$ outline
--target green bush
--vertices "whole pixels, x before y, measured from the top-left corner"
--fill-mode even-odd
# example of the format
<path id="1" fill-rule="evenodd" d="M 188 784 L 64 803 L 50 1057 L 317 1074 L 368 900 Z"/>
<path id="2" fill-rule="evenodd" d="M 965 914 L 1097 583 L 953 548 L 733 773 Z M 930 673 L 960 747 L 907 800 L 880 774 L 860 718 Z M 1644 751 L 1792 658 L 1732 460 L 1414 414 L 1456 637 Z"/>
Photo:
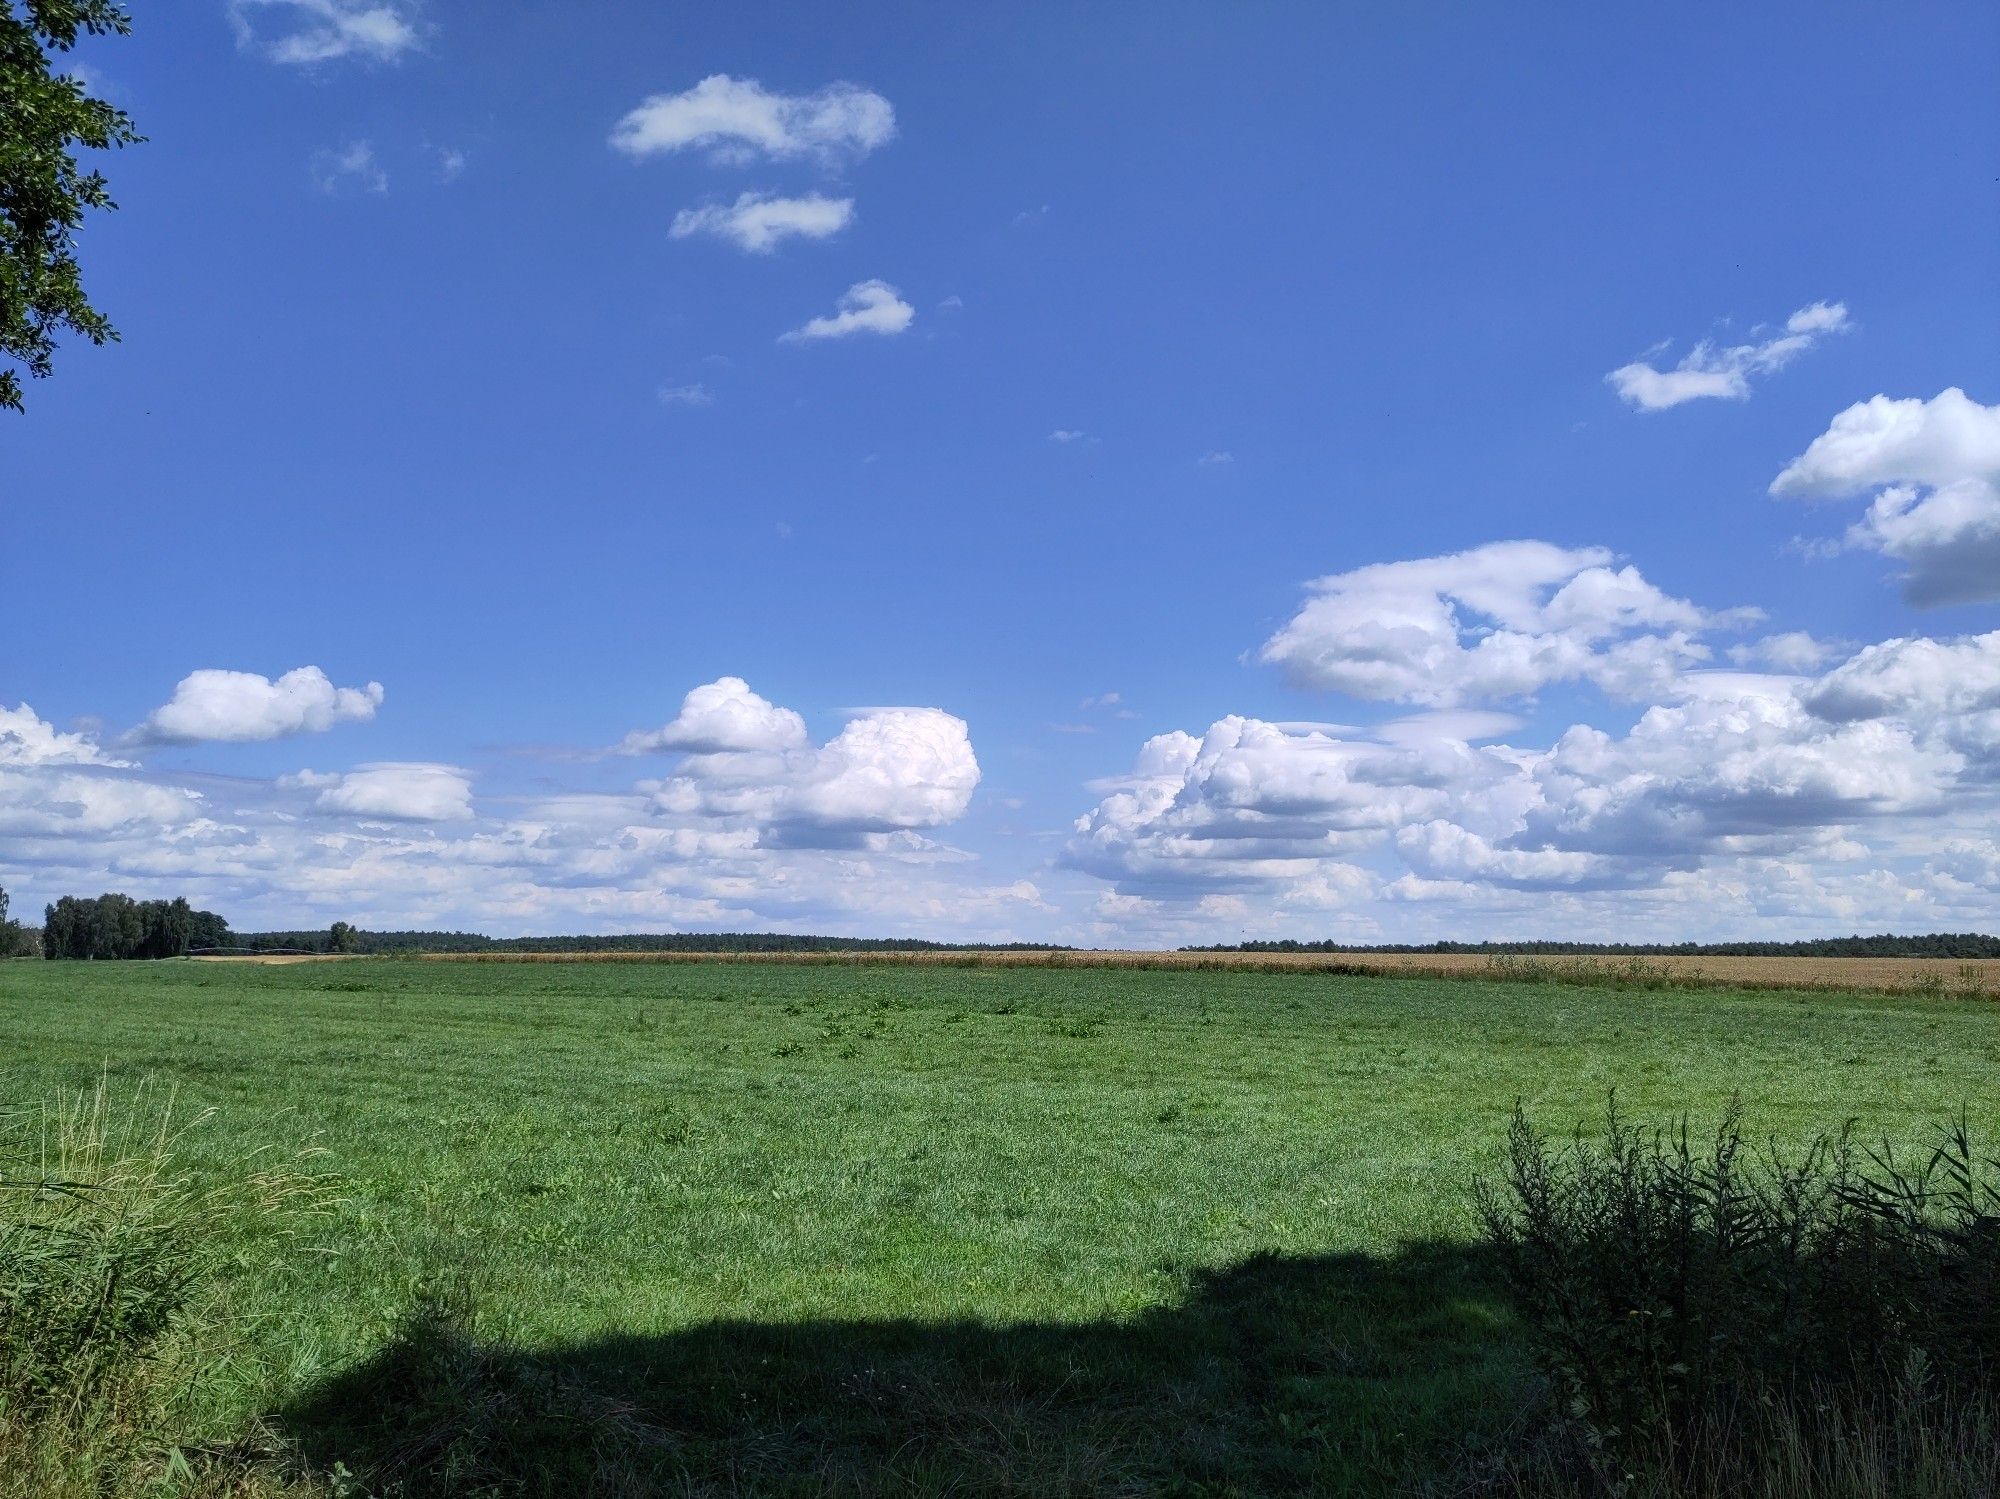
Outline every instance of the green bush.
<path id="1" fill-rule="evenodd" d="M 190 1367 L 213 1347 L 191 1341 L 230 1220 L 246 1213 L 283 1219 L 324 1199 L 324 1182 L 295 1172 L 250 1169 L 219 1185 L 204 1185 L 175 1168 L 176 1141 L 207 1116 L 176 1123 L 171 1100 L 144 1090 L 128 1109 L 115 1107 L 102 1086 L 88 1094 L 62 1096 L 49 1107 L 0 1119 L 0 1497 L 156 1492 L 249 1494 L 278 1491 L 280 1479 L 238 1459 L 191 1458 L 172 1433 L 174 1399 Z"/>
<path id="2" fill-rule="evenodd" d="M 1886 1413 L 1908 1413 L 1919 1390 L 1945 1427 L 1986 1419 L 2000 1383 L 2000 1164 L 1977 1153 L 1963 1123 L 1943 1130 L 1933 1149 L 1911 1162 L 1888 1148 L 1857 1150 L 1848 1134 L 1821 1137 L 1801 1150 L 1748 1149 L 1734 1108 L 1711 1140 L 1696 1146 L 1684 1118 L 1674 1129 L 1640 1129 L 1613 1108 L 1603 1138 L 1552 1145 L 1516 1109 L 1504 1182 L 1477 1185 L 1479 1209 L 1515 1302 L 1561 1411 L 1607 1471 L 1678 1469 L 1717 1461 L 1717 1452 L 1776 1454 L 1788 1429 L 1795 1448 L 1863 1427 L 1906 1448 L 1914 1438 Z"/>

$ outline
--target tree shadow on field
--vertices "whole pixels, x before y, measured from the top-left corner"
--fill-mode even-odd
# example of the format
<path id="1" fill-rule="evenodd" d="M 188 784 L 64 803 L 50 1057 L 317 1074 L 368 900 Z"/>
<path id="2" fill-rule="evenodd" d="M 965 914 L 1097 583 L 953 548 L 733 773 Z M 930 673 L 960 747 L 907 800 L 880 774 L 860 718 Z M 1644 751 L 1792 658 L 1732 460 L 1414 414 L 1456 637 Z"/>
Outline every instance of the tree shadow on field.
<path id="1" fill-rule="evenodd" d="M 1468 1246 L 1423 1244 L 1387 1256 L 1261 1257 L 1194 1276 L 1182 1302 L 1124 1320 L 1079 1324 L 861 1322 L 712 1323 L 671 1335 L 618 1337 L 532 1350 L 481 1342 L 451 1308 L 427 1304 L 371 1359 L 313 1390 L 278 1417 L 317 1469 L 341 1464 L 374 1496 L 744 1494 L 1145 1494 L 1393 1493 L 1425 1473 L 1458 1466 L 1519 1409 L 1529 1378 L 1487 1255 Z"/>

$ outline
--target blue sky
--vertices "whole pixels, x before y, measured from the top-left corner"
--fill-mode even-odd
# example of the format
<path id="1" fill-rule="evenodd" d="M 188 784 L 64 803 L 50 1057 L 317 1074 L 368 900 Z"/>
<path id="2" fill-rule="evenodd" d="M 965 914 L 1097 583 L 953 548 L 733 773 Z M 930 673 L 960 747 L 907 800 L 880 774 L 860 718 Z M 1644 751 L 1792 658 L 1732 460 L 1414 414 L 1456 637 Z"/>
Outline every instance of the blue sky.
<path id="1" fill-rule="evenodd" d="M 2000 277 L 2000 20 L 1987 5 L 1746 7 L 1704 15 L 1340 6 L 682 8 L 345 0 L 196 0 L 78 53 L 85 72 L 151 139 L 106 163 L 122 210 L 84 233 L 87 283 L 125 342 L 69 351 L 1 431 L 0 879 L 26 907 L 71 891 L 186 892 L 239 924 L 463 925 L 498 931 L 746 927 L 1141 943 L 1253 937 L 1712 936 L 1994 925 L 2000 900 Z M 846 305 L 862 313 L 835 336 L 791 337 Z"/>

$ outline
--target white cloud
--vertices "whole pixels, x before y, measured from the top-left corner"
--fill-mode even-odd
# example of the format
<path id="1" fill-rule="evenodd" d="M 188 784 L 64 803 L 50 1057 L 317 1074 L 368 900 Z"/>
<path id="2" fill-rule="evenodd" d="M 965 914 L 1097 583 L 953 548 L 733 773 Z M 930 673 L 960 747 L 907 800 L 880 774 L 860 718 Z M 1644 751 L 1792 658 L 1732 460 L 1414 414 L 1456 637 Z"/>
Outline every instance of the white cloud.
<path id="1" fill-rule="evenodd" d="M 1200 900 L 1219 891 L 1244 893 L 1267 926 L 1301 910 L 1328 910 L 1361 924 L 1455 935 L 1597 930 L 1613 937 L 1649 929 L 1682 938 L 1749 918 L 1853 929 L 1868 912 L 1904 926 L 1975 920 L 1993 901 L 1986 851 L 2000 832 L 2000 633 L 1954 640 L 1901 639 L 1865 648 L 1819 676 L 1714 672 L 1681 679 L 1681 700 L 1651 706 L 1622 734 L 1579 723 L 1544 749 L 1485 741 L 1523 727 L 1503 714 L 1426 713 L 1367 730 L 1222 718 L 1199 737 L 1177 732 L 1148 740 L 1131 774 L 1105 787 L 1097 807 L 1076 822 L 1062 862 L 1148 903 L 1149 931 L 1171 918 L 1200 929 Z M 1797 664 L 1826 648 L 1808 639 L 1774 648 Z M 1936 858 L 1945 830 L 1954 835 L 1950 859 Z"/>
<path id="2" fill-rule="evenodd" d="M 1967 776 L 2000 783 L 2000 631 L 1945 642 L 1921 637 L 1892 640 L 1868 647 L 1806 689 L 1802 700 L 1816 717 L 1838 723 L 1903 719 L 1930 724 L 1935 738 L 1964 759 Z"/>
<path id="3" fill-rule="evenodd" d="M 1120 889 L 1254 885 L 1304 879 L 1325 861 L 1343 861 L 1376 845 L 1400 826 L 1449 807 L 1448 787 L 1457 779 L 1490 779 L 1510 772 L 1506 765 L 1481 766 L 1482 752 L 1447 742 L 1405 747 L 1345 738 L 1333 733 L 1233 716 L 1218 721 L 1200 738 L 1178 731 L 1147 740 L 1131 775 L 1113 787 L 1096 809 L 1077 821 L 1064 858 L 1070 866 L 1119 882 Z"/>
<path id="4" fill-rule="evenodd" d="M 231 15 L 240 48 L 256 50 L 277 63 L 307 65 L 353 58 L 378 62 L 395 62 L 421 46 L 422 37 L 406 6 L 355 0 L 231 0 Z"/>
<path id="5" fill-rule="evenodd" d="M 2000 889 L 2000 841 L 1951 838 L 1942 844 L 1931 862 L 1932 870 L 1975 899 L 1990 901 L 1993 892 Z"/>
<path id="6" fill-rule="evenodd" d="M 465 171 L 468 159 L 465 151 L 452 147 L 433 147 L 435 161 L 435 177 L 441 183 L 452 183 Z"/>
<path id="7" fill-rule="evenodd" d="M 857 283 L 841 296 L 835 315 L 815 317 L 799 328 L 781 336 L 781 341 L 803 341 L 845 337 L 860 333 L 888 335 L 899 334 L 909 327 L 914 317 L 914 308 L 902 298 L 896 288 L 878 279 Z"/>
<path id="8" fill-rule="evenodd" d="M 1487 838 L 1458 825 L 1441 819 L 1402 827 L 1395 836 L 1396 846 L 1418 878 L 1425 881 L 1488 882 L 1529 889 L 1559 888 L 1591 882 L 1600 876 L 1601 861 L 1591 854 L 1553 849 L 1497 849 Z"/>
<path id="9" fill-rule="evenodd" d="M 574 795 L 467 818 L 419 821 L 320 808 L 316 795 L 233 780 L 211 787 L 209 802 L 170 788 L 98 779 L 88 827 L 76 801 L 53 802 L 48 770 L 30 794 L 15 799 L 0 775 L 0 878 L 22 911 L 59 894 L 118 888 L 143 896 L 180 894 L 227 915 L 239 930 L 314 925 L 341 918 L 371 926 L 488 930 L 496 933 L 714 929 L 1021 937 L 1021 921 L 1045 915 L 1047 902 L 1030 880 L 991 880 L 964 856 L 911 834 L 862 835 L 827 848 L 774 843 L 755 826 L 678 821 L 647 809 L 644 797 Z"/>
<path id="10" fill-rule="evenodd" d="M 1197 461 L 1198 466 L 1211 467 L 1227 466 L 1234 462 L 1233 454 L 1225 450 L 1211 450 L 1204 453 Z"/>
<path id="11" fill-rule="evenodd" d="M 756 192 L 744 192 L 731 204 L 710 204 L 677 212 L 669 231 L 673 239 L 705 234 L 724 239 L 751 253 L 770 253 L 787 237 L 822 239 L 840 232 L 852 222 L 855 202 L 848 198 L 834 199 L 815 192 L 796 197 L 782 197 Z"/>
<path id="12" fill-rule="evenodd" d="M 797 815 L 807 821 L 830 828 L 898 829 L 939 827 L 962 816 L 980 777 L 964 720 L 934 708 L 880 708 L 857 715 L 820 752 L 809 777 L 800 784 L 793 800 Z"/>
<path id="13" fill-rule="evenodd" d="M 793 710 L 778 707 L 754 692 L 742 678 L 731 676 L 695 688 L 686 694 L 676 718 L 661 729 L 629 733 L 619 747 L 619 753 L 634 754 L 673 751 L 710 755 L 736 753 L 777 753 L 805 748 L 809 741 L 804 719 Z"/>
<path id="14" fill-rule="evenodd" d="M 1954 387 L 1928 400 L 1875 397 L 1846 408 L 1771 484 L 1772 495 L 1793 498 L 1837 498 L 1879 488 L 1864 518 L 1847 531 L 1846 545 L 1884 554 L 1904 563 L 1903 593 L 1912 604 L 1932 605 L 2000 599 L 2000 406 L 1982 405 Z"/>
<path id="15" fill-rule="evenodd" d="M 169 702 L 154 710 L 133 736 L 138 742 L 159 744 L 207 741 L 258 741 L 329 729 L 339 723 L 371 720 L 385 695 L 380 683 L 371 682 L 360 688 L 337 688 L 317 666 L 302 666 L 274 680 L 253 673 L 214 669 L 195 670 L 179 682 Z"/>
<path id="16" fill-rule="evenodd" d="M 281 788 L 316 790 L 315 805 L 326 811 L 362 817 L 425 822 L 463 820 L 473 816 L 470 778 L 466 772 L 454 766 L 422 762 L 380 762 L 362 765 L 346 773 L 319 773 L 307 770 L 279 779 Z"/>
<path id="17" fill-rule="evenodd" d="M 689 692 L 671 722 L 620 747 L 672 756 L 654 778 L 618 789 L 497 792 L 450 764 L 379 762 L 264 781 L 110 764 L 91 734 L 63 734 L 23 707 L 0 716 L 0 878 L 24 908 L 59 894 L 119 887 L 143 895 L 184 893 L 247 928 L 359 920 L 386 926 L 592 931 L 708 927 L 1168 943 L 1245 935 L 1337 936 L 1354 941 L 1533 935 L 1644 939 L 1979 926 L 1990 919 L 2000 866 L 2000 631 L 1976 637 L 1882 641 L 1820 672 L 1697 671 L 1628 727 L 1580 724 L 1548 740 L 1508 713 L 1470 707 L 1417 711 L 1365 728 L 1221 717 L 1202 734 L 1166 733 L 1145 742 L 1130 773 L 1102 786 L 1050 872 L 990 872 L 938 832 L 966 814 L 981 777 L 964 722 L 935 708 L 863 708 L 822 744 L 799 715 L 726 678 Z M 1101 693 L 1093 711 L 1122 709 Z"/>
<path id="18" fill-rule="evenodd" d="M 367 141 L 355 141 L 341 148 L 322 151 L 314 156 L 312 166 L 314 182 L 323 192 L 334 194 L 348 188 L 377 193 L 387 193 L 389 182 L 387 172 L 376 160 L 372 146 Z"/>
<path id="19" fill-rule="evenodd" d="M 1509 833 L 1516 846 L 1594 853 L 1606 858 L 1605 880 L 1621 884 L 1653 884 L 1666 869 L 1730 851 L 1790 855 L 1809 848 L 1831 831 L 1899 814 L 1931 814 L 1941 810 L 1964 764 L 1927 723 L 1918 728 L 1903 722 L 1835 723 L 1813 715 L 1793 692 L 1751 693 L 1732 699 L 1703 699 L 1649 709 L 1629 733 L 1621 736 L 1578 725 L 1528 766 L 1536 794 Z"/>
<path id="20" fill-rule="evenodd" d="M 705 383 L 696 382 L 686 384 L 660 386 L 655 394 L 661 405 L 703 407 L 713 404 L 714 396 Z"/>
<path id="21" fill-rule="evenodd" d="M 99 838 L 137 831 L 149 834 L 193 819 L 199 812 L 201 796 L 184 788 L 161 786 L 122 773 L 136 768 L 107 754 L 92 734 L 59 732 L 24 703 L 15 709 L 0 708 L 0 833 L 17 838 Z"/>
<path id="22" fill-rule="evenodd" d="M 1369 733 L 1388 744 L 1417 745 L 1441 741 L 1471 744 L 1500 738 L 1522 727 L 1524 720 L 1515 714 L 1485 709 L 1435 709 L 1412 714 L 1375 725 Z"/>
<path id="23" fill-rule="evenodd" d="M 1316 580 L 1300 613 L 1262 645 L 1260 660 L 1280 666 L 1297 685 L 1342 692 L 1354 697 L 1439 705 L 1529 697 L 1554 682 L 1587 681 L 1618 697 L 1652 694 L 1710 657 L 1698 634 L 1747 622 L 1755 610 L 1712 611 L 1666 594 L 1601 548 L 1567 549 L 1536 541 L 1497 542 L 1443 557 L 1374 565 Z"/>
<path id="24" fill-rule="evenodd" d="M 62 733 L 40 718 L 25 701 L 12 710 L 0 705 L 0 767 L 60 765 L 118 765 L 124 763 L 107 756 L 93 735 L 84 733 Z"/>
<path id="25" fill-rule="evenodd" d="M 1068 444 L 1086 440 L 1087 434 L 1079 430 L 1062 428 L 1057 428 L 1050 432 L 1048 440 L 1060 444 Z"/>
<path id="26" fill-rule="evenodd" d="M 808 95 L 787 95 L 770 91 L 757 81 L 718 74 L 705 78 L 684 93 L 652 95 L 618 121 L 610 137 L 611 146 L 636 158 L 697 148 L 726 161 L 740 162 L 762 155 L 777 159 L 816 157 L 828 162 L 863 156 L 894 138 L 895 116 L 888 99 L 848 83 L 835 83 Z"/>
<path id="27" fill-rule="evenodd" d="M 1775 634 L 1730 647 L 1727 653 L 1731 661 L 1742 666 L 1763 666 L 1779 672 L 1801 673 L 1816 670 L 1852 649 L 1852 645 L 1818 639 L 1805 631 L 1790 631 Z"/>
<path id="28" fill-rule="evenodd" d="M 107 775 L 93 775 L 43 768 L 38 773 L 0 770 L 0 833 L 13 838 L 101 839 L 112 836 L 152 836 L 189 822 L 199 816 L 201 797 L 192 791 Z"/>
<path id="29" fill-rule="evenodd" d="M 822 746 L 811 745 L 801 716 L 759 697 L 739 678 L 725 678 L 689 693 L 679 716 L 662 730 L 628 736 L 623 748 L 632 753 L 662 748 L 689 752 L 670 778 L 642 784 L 654 811 L 669 817 L 719 820 L 758 827 L 775 842 L 853 842 L 858 836 L 938 827 L 962 816 L 980 776 L 963 720 L 935 708 L 874 708 L 856 713 L 837 736 Z"/>
<path id="30" fill-rule="evenodd" d="M 1960 714 L 2000 708 L 2000 630 L 1988 634 L 1947 641 L 1921 637 L 1895 639 L 1866 647 L 1813 684 L 1804 700 L 1816 715 L 1835 721 L 1881 718 L 1900 712 L 1916 711 L 1927 715 Z"/>
<path id="31" fill-rule="evenodd" d="M 1820 436 L 1772 482 L 1772 493 L 1796 497 L 1841 496 L 1889 483 L 1910 482 L 1933 488 L 1956 483 L 1967 475 L 2000 473 L 2000 407 L 1983 406 L 1954 386 L 1931 399 L 1892 399 L 1881 394 L 1843 410 Z"/>
<path id="32" fill-rule="evenodd" d="M 1703 398 L 1748 399 L 1751 377 L 1776 371 L 1832 333 L 1842 332 L 1850 325 L 1844 304 L 1819 302 L 1793 312 L 1782 329 L 1754 342 L 1722 347 L 1703 339 L 1673 369 L 1661 370 L 1640 360 L 1611 371 L 1606 377 L 1624 400 L 1643 410 L 1661 410 Z"/>
<path id="33" fill-rule="evenodd" d="M 727 679 L 690 693 L 674 723 L 648 737 L 680 756 L 665 777 L 620 792 L 576 791 L 473 797 L 469 772 L 445 763 L 384 762 L 284 776 L 275 782 L 183 772 L 173 777 L 104 761 L 88 735 L 62 735 L 25 709 L 7 714 L 0 737 L 0 879 L 24 910 L 61 894 L 119 888 L 142 896 L 184 894 L 247 929 L 355 920 L 378 926 L 582 932 L 677 929 L 891 932 L 1014 939 L 1055 913 L 1041 886 L 1017 872 L 994 878 L 969 856 L 925 835 L 962 815 L 980 778 L 963 721 L 933 708 L 861 709 L 824 745 L 811 742 L 799 717 Z"/>

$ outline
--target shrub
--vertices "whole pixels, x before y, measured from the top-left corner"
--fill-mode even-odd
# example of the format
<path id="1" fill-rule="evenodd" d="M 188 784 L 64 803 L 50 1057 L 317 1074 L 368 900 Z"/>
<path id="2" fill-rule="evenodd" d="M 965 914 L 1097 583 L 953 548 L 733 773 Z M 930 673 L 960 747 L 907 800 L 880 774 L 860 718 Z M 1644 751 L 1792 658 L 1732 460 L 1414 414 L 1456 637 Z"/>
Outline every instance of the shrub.
<path id="1" fill-rule="evenodd" d="M 324 1198 L 325 1182 L 296 1172 L 251 1169 L 220 1185 L 203 1185 L 175 1167 L 175 1145 L 207 1116 L 176 1124 L 171 1100 L 144 1090 L 129 1110 L 116 1109 L 101 1085 L 91 1093 L 62 1096 L 49 1107 L 0 1119 L 0 1495 L 113 1494 L 136 1491 L 169 1474 L 183 1479 L 180 1492 L 203 1492 L 206 1481 L 165 1429 L 192 1352 L 185 1339 L 214 1270 L 225 1221 L 244 1213 L 287 1216 Z M 221 1479 L 219 1491 L 257 1493 L 259 1475 L 243 1470 Z"/>
<path id="2" fill-rule="evenodd" d="M 1504 1182 L 1477 1184 L 1479 1211 L 1537 1355 L 1563 1411 L 1606 1469 L 1689 1470 L 1726 1452 L 1763 1464 L 1791 1451 L 1824 1450 L 1830 1433 L 1868 1430 L 1898 1452 L 1911 1446 L 1907 1420 L 1918 1390 L 1939 1412 L 1927 1433 L 1986 1419 L 2000 1383 L 2000 1163 L 1977 1155 L 1964 1123 L 1943 1130 L 1931 1151 L 1910 1162 L 1887 1146 L 1860 1152 L 1848 1133 L 1820 1137 L 1798 1152 L 1747 1149 L 1734 1106 L 1711 1141 L 1696 1146 L 1685 1119 L 1672 1129 L 1637 1128 L 1612 1105 L 1604 1137 L 1552 1146 L 1516 1108 Z"/>

